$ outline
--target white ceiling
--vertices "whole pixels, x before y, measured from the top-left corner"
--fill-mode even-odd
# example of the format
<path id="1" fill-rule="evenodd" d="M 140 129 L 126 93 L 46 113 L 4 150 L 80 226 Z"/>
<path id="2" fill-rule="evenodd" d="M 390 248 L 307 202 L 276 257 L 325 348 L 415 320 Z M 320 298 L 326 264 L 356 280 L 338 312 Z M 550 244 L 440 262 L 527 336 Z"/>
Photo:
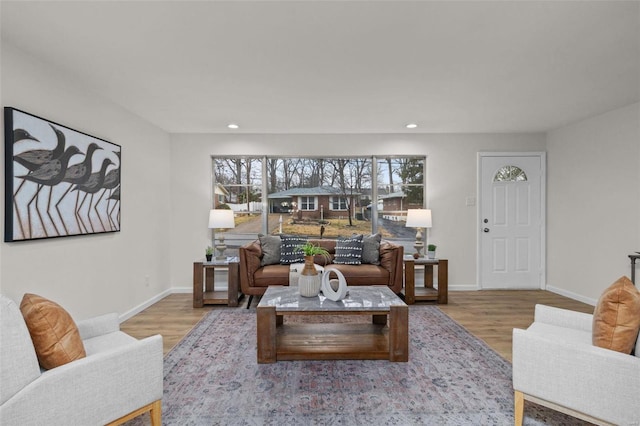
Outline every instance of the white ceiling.
<path id="1" fill-rule="evenodd" d="M 448 1 L 329 2 L 307 1 L 248 1 L 30 2 L 1 1 L 2 40 L 71 75 L 77 81 L 168 132 L 231 132 L 225 125 L 236 121 L 241 127 L 237 132 L 265 133 L 530 132 L 545 131 L 640 100 L 640 2 L 602 1 Z M 420 124 L 414 131 L 403 128 L 408 121 Z"/>

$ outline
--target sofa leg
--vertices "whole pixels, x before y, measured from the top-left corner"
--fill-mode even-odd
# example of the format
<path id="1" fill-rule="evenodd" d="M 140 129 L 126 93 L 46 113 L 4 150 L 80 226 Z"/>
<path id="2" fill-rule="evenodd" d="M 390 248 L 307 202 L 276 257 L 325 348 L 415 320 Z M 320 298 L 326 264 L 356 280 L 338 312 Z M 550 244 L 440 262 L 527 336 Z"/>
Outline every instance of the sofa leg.
<path id="1" fill-rule="evenodd" d="M 249 295 L 248 301 L 247 304 L 247 309 L 249 309 L 253 298 L 253 295 Z"/>
<path id="2" fill-rule="evenodd" d="M 524 406 L 524 397 L 523 393 L 519 391 L 514 391 L 514 426 L 522 426 L 523 422 Z"/>

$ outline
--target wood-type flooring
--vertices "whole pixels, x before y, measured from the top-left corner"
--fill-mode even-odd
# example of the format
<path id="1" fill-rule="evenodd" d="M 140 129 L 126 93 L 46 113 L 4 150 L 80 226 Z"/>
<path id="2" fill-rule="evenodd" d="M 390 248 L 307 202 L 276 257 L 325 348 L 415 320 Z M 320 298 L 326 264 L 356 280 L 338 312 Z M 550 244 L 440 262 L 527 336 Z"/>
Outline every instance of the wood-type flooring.
<path id="1" fill-rule="evenodd" d="M 539 290 L 485 290 L 483 291 L 454 291 L 449 293 L 449 303 L 445 305 L 438 305 L 443 311 L 477 337 L 483 340 L 504 358 L 511 360 L 512 346 L 512 328 L 525 328 L 532 324 L 535 304 L 544 304 L 582 312 L 593 313 L 593 306 L 570 299 L 551 292 Z M 239 307 L 233 308 L 222 306 L 206 306 L 202 308 L 192 308 L 192 294 L 172 294 L 126 321 L 120 326 L 123 331 L 137 338 L 142 338 L 155 334 L 162 334 L 165 354 L 179 342 L 210 309 L 245 309 L 247 298 L 243 298 Z M 250 309 L 255 311 L 256 301 L 254 300 Z"/>

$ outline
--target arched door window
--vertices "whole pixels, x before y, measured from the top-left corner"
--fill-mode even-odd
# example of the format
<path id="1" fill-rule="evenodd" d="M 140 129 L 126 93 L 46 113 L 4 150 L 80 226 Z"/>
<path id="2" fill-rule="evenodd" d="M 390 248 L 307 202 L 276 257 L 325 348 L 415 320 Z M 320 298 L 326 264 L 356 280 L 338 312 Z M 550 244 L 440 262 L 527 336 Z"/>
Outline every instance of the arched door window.
<path id="1" fill-rule="evenodd" d="M 527 181 L 527 177 L 524 171 L 516 166 L 508 165 L 500 168 L 496 173 L 493 179 L 493 182 L 516 181 Z"/>

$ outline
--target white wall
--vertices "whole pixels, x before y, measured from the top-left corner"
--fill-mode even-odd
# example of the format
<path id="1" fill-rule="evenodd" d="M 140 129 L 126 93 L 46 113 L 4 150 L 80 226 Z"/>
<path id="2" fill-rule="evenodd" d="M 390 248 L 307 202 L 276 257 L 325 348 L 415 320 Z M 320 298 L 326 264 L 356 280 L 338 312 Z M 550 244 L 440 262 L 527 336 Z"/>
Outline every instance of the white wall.
<path id="1" fill-rule="evenodd" d="M 630 276 L 630 269 L 628 255 L 640 249 L 640 104 L 636 103 L 550 132 L 547 139 L 548 167 L 547 263 L 548 267 L 547 282 L 552 290 L 589 302 L 595 302 L 604 289 L 622 275 Z"/>
<path id="2" fill-rule="evenodd" d="M 471 286 L 476 289 L 476 241 L 478 229 L 475 206 L 466 206 L 466 196 L 476 196 L 477 151 L 545 151 L 545 136 L 541 134 L 443 134 L 415 135 L 379 134 L 325 134 L 321 135 L 245 134 L 174 134 L 171 138 L 172 199 L 171 256 L 171 284 L 175 287 L 190 287 L 192 280 L 192 265 L 194 260 L 203 257 L 203 250 L 210 242 L 210 232 L 207 228 L 208 211 L 211 205 L 211 156 L 238 155 L 254 156 L 269 155 L 331 156 L 342 155 L 427 155 L 427 204 L 433 211 L 433 227 L 429 232 L 429 241 L 438 245 L 438 256 L 449 259 L 449 287 Z"/>
<path id="3" fill-rule="evenodd" d="M 427 134 L 312 135 L 184 134 L 170 135 L 83 87 L 68 73 L 54 70 L 3 41 L 2 48 L 2 106 L 12 106 L 123 146 L 122 232 L 111 234 L 0 244 L 0 291 L 19 301 L 24 292 L 34 292 L 58 301 L 79 319 L 111 310 L 124 314 L 172 288 L 191 288 L 192 261 L 202 257 L 203 248 L 211 242 L 206 224 L 211 200 L 211 155 L 379 155 L 428 155 L 427 204 L 433 209 L 434 224 L 428 239 L 438 245 L 438 255 L 450 259 L 450 287 L 475 287 L 477 223 L 476 207 L 465 206 L 465 197 L 476 196 L 477 151 L 548 151 L 547 282 L 552 290 L 592 303 L 606 286 L 621 275 L 630 273 L 627 255 L 640 248 L 640 106 L 636 104 L 544 134 Z M 604 247 L 604 252 L 596 252 L 596 243 Z M 151 285 L 144 285 L 147 274 Z"/>
<path id="4" fill-rule="evenodd" d="M 66 308 L 77 318 L 113 311 L 123 314 L 169 288 L 169 266 L 170 188 L 169 135 L 119 107 L 84 88 L 70 74 L 56 71 L 3 41 L 1 54 L 2 68 L 2 106 L 11 106 L 120 145 L 122 149 L 122 207 L 121 232 L 100 235 L 58 238 L 28 242 L 1 243 L 0 272 L 1 291 L 19 303 L 25 292 L 36 293 L 56 301 Z M 147 288 L 144 279 L 148 274 L 150 283 Z M 4 200 L 4 186 L 2 186 L 0 199 Z"/>

